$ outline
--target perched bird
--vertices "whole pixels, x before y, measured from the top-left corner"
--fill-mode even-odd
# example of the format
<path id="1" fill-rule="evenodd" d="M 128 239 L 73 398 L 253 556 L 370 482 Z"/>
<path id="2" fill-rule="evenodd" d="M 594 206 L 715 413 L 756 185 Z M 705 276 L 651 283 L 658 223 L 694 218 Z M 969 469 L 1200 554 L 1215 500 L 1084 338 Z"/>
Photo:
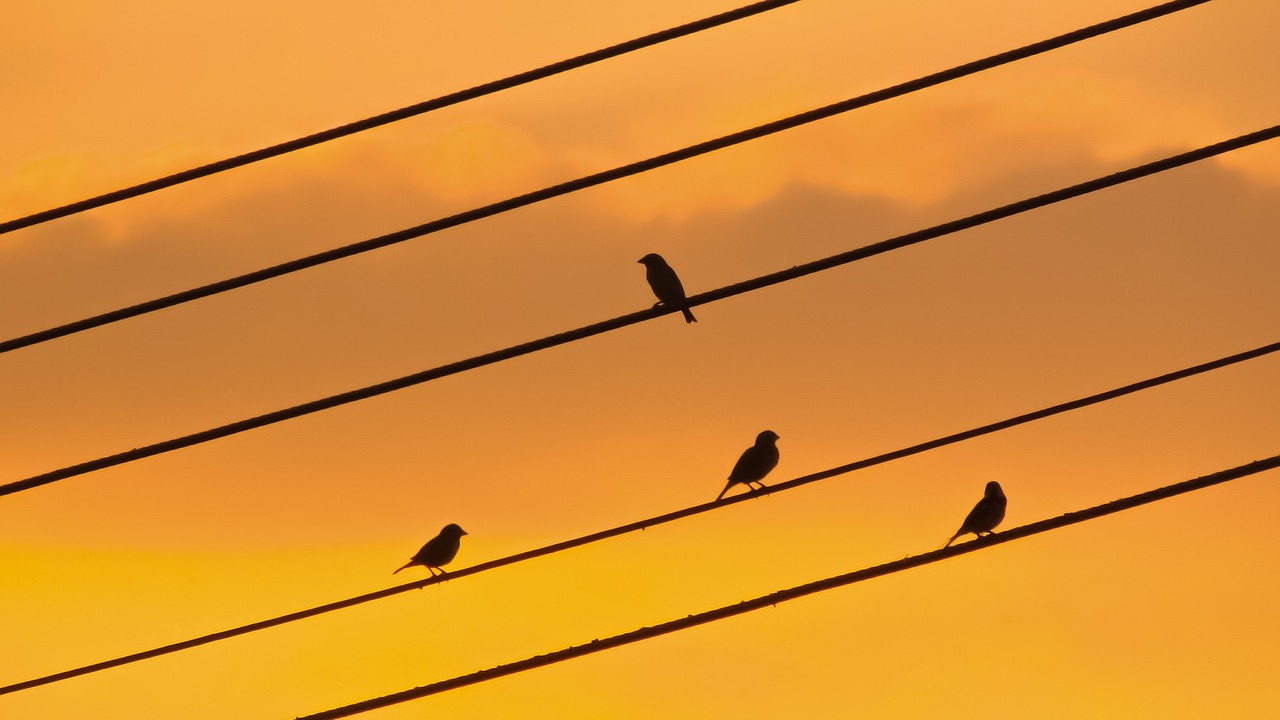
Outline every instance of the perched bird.
<path id="1" fill-rule="evenodd" d="M 986 486 L 984 496 L 975 506 L 966 518 L 960 528 L 943 547 L 948 547 L 960 536 L 967 533 L 972 533 L 980 537 L 985 534 L 991 534 L 993 530 L 1004 518 L 1007 504 L 1007 500 L 999 483 L 991 480 Z"/>
<path id="2" fill-rule="evenodd" d="M 469 534 L 458 525 L 452 523 L 445 526 L 440 533 L 425 544 L 411 559 L 408 563 L 394 571 L 393 575 L 411 566 L 418 565 L 426 567 L 434 578 L 438 569 L 442 575 L 446 572 L 441 567 L 454 559 L 459 549 L 461 536 Z"/>
<path id="3" fill-rule="evenodd" d="M 727 484 L 715 500 L 719 501 L 733 485 L 743 483 L 754 489 L 754 483 L 764 487 L 762 480 L 778 463 L 780 455 L 775 443 L 780 437 L 770 429 L 758 434 L 754 445 L 743 452 L 730 474 Z"/>
<path id="4" fill-rule="evenodd" d="M 646 278 L 659 303 L 655 303 L 655 307 L 659 304 L 681 306 L 686 299 L 686 295 L 681 282 L 675 272 L 660 255 L 651 252 L 637 262 L 646 266 Z M 697 322 L 690 310 L 686 307 L 680 307 L 687 323 Z"/>

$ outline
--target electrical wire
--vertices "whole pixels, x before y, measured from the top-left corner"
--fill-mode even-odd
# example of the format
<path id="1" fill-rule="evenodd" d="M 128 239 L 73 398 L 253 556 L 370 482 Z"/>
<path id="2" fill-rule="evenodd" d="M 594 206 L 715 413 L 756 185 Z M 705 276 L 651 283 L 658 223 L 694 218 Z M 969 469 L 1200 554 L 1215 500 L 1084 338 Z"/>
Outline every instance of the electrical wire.
<path id="1" fill-rule="evenodd" d="M 969 542 L 917 555 L 779 591 L 760 597 L 602 639 L 403 691 L 300 717 L 298 720 L 335 720 L 515 674 L 766 608 L 805 596 L 885 576 L 1022 539 L 1049 531 L 1089 521 L 1162 500 L 1280 467 L 1280 454 L 1269 458 L 1084 509 L 1010 529 Z"/>
<path id="2" fill-rule="evenodd" d="M 185 448 L 369 398 L 608 332 L 679 311 L 679 307 L 661 305 L 655 307 L 383 382 L 179 437 L 125 451 L 0 485 L 0 496 L 13 494 L 85 474 Z M 686 305 L 692 307 L 771 286 L 1032 210 L 1272 139 L 1280 135 L 1280 124 L 1265 129 L 1064 188 L 853 250 L 689 297 Z"/>
<path id="3" fill-rule="evenodd" d="M 0 342 L 0 353 L 8 352 L 237 289 L 486 218 L 574 192 L 659 168 L 914 92 L 1197 6 L 1212 0 L 1174 0 L 1151 8 L 958 66 L 897 85 L 612 169 L 586 176 L 405 229 L 282 263 L 273 266 Z"/>
<path id="4" fill-rule="evenodd" d="M 685 24 L 667 29 L 500 79 L 316 133 L 186 170 L 139 184 L 0 223 L 0 234 L 48 222 L 268 159 L 482 97 L 703 31 L 796 3 L 801 0 L 764 0 Z"/>
<path id="5" fill-rule="evenodd" d="M 750 500 L 889 462 L 1107 401 L 1280 351 L 1280 341 L 1267 345 L 1045 408 L 871 457 L 746 493 L 690 507 L 452 571 L 439 575 L 182 641 L 1 687 L 0 695 L 18 692 L 150 659 L 360 605 L 429 586 L 560 552 L 689 517 Z"/>

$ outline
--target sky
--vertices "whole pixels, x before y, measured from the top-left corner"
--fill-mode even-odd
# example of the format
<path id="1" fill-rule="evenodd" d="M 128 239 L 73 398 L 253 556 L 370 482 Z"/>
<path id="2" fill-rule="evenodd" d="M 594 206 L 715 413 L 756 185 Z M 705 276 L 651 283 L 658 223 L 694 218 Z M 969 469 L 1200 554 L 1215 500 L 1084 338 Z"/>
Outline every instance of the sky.
<path id="1" fill-rule="evenodd" d="M 776 431 L 782 460 L 767 482 L 786 480 L 1277 341 L 1280 146 L 1273 142 L 697 309 L 694 326 L 677 315 L 251 432 L 0 498 L 2 685 L 387 587 L 426 572 L 390 573 L 450 521 L 467 529 L 455 569 L 711 500 L 757 432 Z M 7 482 L 429 368 L 650 307 L 640 256 L 661 252 L 695 294 L 1276 124 L 1280 6 L 1266 0 L 1218 0 L 1167 18 L 718 153 L 258 285 L 0 356 L 0 481 Z M 364 715 L 372 719 L 817 717 L 936 718 L 1270 718 L 1279 704 L 1277 476 L 1274 472 L 694 629 Z M 2 718 L 293 718 L 673 619 L 942 546 L 992 479 L 1007 491 L 1009 528 L 1274 455 L 1280 423 L 1280 358 L 1259 359 L 1104 404 L 582 548 L 165 657 L 0 698 Z M 0 337 L 8 338 L 389 232 L 827 104 L 1146 7 L 1143 2 L 804 2 L 778 11 L 333 143 L 0 237 Z M 100 3 L 55 0 L 9 7 L 0 30 L 0 221 L 444 94 L 734 7 L 734 2 L 334 2 Z"/>

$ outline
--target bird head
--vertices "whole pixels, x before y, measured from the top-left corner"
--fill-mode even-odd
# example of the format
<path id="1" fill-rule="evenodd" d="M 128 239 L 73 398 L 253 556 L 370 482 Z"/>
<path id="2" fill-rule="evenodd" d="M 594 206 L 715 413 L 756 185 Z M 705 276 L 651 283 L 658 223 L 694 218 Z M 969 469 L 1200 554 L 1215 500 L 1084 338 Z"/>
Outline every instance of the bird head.
<path id="1" fill-rule="evenodd" d="M 989 481 L 986 486 L 984 493 L 985 497 L 1003 497 L 1004 495 L 1003 491 L 999 483 L 995 481 Z"/>
<path id="2" fill-rule="evenodd" d="M 769 429 L 758 434 L 756 441 L 757 444 L 774 443 L 781 437 Z"/>
<path id="3" fill-rule="evenodd" d="M 655 253 L 649 253 L 636 262 L 648 266 L 656 264 L 657 265 L 665 264 L 665 260 L 659 255 Z"/>
<path id="4" fill-rule="evenodd" d="M 469 534 L 458 525 L 453 523 L 450 523 L 443 528 L 440 534 L 445 536 L 462 537 Z"/>

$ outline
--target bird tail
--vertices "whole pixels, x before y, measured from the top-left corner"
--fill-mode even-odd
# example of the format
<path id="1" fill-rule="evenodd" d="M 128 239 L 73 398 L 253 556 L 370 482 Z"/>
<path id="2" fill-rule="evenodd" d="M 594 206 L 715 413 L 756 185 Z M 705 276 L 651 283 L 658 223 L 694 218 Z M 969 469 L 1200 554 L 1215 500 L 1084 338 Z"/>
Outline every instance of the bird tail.
<path id="1" fill-rule="evenodd" d="M 410 561 L 393 572 L 393 575 L 413 565 L 414 563 L 412 560 Z"/>
<path id="2" fill-rule="evenodd" d="M 696 323 L 697 321 L 694 316 L 688 308 L 681 308 L 681 311 L 687 323 Z"/>
<path id="3" fill-rule="evenodd" d="M 963 531 L 959 531 L 949 539 L 940 549 L 945 549 L 955 542 L 956 539 L 959 538 Z"/>
<path id="4" fill-rule="evenodd" d="M 715 500 L 717 501 L 721 500 L 734 483 L 730 481 L 718 495 Z"/>

